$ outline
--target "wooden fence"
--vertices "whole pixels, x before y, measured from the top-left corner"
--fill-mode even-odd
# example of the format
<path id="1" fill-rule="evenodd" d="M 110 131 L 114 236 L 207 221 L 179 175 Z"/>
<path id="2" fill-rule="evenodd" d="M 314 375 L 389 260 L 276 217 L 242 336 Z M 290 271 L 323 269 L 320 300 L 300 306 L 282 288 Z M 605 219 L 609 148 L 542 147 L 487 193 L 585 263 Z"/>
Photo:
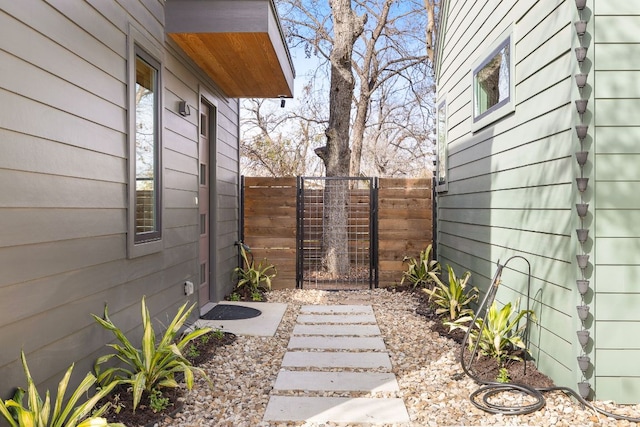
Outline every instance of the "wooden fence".
<path id="1" fill-rule="evenodd" d="M 297 185 L 296 178 L 267 178 L 245 177 L 243 191 L 244 196 L 243 231 L 245 243 L 249 245 L 257 262 L 265 258 L 277 268 L 278 274 L 273 283 L 273 289 L 296 288 L 296 217 Z M 378 253 L 379 287 L 386 287 L 400 282 L 406 266 L 402 261 L 405 256 L 417 257 L 421 251 L 432 242 L 432 188 L 430 179 L 402 179 L 380 178 L 379 182 L 378 199 Z M 359 200 L 362 190 L 355 190 L 351 196 L 352 200 Z"/>

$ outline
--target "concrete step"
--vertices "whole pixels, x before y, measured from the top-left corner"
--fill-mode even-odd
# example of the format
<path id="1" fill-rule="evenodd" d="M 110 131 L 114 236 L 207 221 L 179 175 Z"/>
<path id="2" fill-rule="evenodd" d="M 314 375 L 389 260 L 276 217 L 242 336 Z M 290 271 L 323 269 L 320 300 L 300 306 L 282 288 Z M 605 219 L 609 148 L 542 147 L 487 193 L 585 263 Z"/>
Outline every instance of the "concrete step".
<path id="1" fill-rule="evenodd" d="M 328 422 L 359 424 L 378 424 L 409 423 L 409 416 L 403 401 L 398 398 L 354 398 L 320 397 L 276 396 L 271 396 L 264 415 L 264 421 L 278 421 L 283 422 L 287 421 Z"/>
<path id="2" fill-rule="evenodd" d="M 353 368 L 374 369 L 379 368 L 390 369 L 392 368 L 388 354 L 383 352 L 359 352 L 355 353 L 343 352 L 317 352 L 296 351 L 285 353 L 281 366 L 286 367 L 295 367 L 334 368 Z"/>
<path id="3" fill-rule="evenodd" d="M 334 336 L 341 335 L 366 336 L 377 336 L 381 335 L 381 331 L 377 325 L 339 324 L 331 325 L 296 324 L 293 330 L 293 335 L 330 335 Z"/>
<path id="4" fill-rule="evenodd" d="M 376 324 L 376 317 L 372 314 L 300 314 L 297 318 L 297 323 L 299 324 L 303 323 L 320 324 L 334 323 L 339 324 Z"/>
<path id="5" fill-rule="evenodd" d="M 281 370 L 278 375 L 274 387 L 275 390 L 327 391 L 345 391 L 380 392 L 390 392 L 399 390 L 397 382 L 394 373 L 364 372 L 325 372 L 291 371 Z"/>
<path id="6" fill-rule="evenodd" d="M 373 308 L 369 305 L 306 305 L 301 307 L 301 313 L 308 314 L 312 313 L 319 314 L 373 314 Z"/>
<path id="7" fill-rule="evenodd" d="M 353 350 L 385 350 L 385 344 L 381 337 L 348 337 L 302 336 L 291 336 L 287 349 L 330 349 Z"/>

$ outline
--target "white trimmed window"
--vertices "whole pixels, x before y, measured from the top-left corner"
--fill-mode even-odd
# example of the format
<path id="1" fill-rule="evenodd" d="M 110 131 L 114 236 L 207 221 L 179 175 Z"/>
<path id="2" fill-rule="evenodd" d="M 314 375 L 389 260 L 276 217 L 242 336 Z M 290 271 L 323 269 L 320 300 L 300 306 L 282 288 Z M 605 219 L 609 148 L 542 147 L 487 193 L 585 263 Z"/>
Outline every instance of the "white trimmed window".
<path id="1" fill-rule="evenodd" d="M 510 28 L 500 36 L 488 49 L 488 53 L 482 56 L 480 60 L 475 63 L 472 69 L 473 109 L 473 131 L 478 130 L 515 111 L 515 95 L 514 48 L 512 32 Z"/>

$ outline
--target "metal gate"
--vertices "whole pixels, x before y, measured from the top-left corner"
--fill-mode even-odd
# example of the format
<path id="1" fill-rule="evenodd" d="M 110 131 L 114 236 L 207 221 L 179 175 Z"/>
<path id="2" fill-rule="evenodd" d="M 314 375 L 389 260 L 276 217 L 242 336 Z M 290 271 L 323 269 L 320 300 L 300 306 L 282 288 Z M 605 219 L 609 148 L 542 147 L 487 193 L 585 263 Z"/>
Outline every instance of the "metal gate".
<path id="1" fill-rule="evenodd" d="M 296 284 L 297 288 L 330 290 L 344 290 L 371 289 L 378 286 L 377 233 L 377 194 L 378 182 L 376 178 L 298 177 L 297 184 L 297 213 Z"/>

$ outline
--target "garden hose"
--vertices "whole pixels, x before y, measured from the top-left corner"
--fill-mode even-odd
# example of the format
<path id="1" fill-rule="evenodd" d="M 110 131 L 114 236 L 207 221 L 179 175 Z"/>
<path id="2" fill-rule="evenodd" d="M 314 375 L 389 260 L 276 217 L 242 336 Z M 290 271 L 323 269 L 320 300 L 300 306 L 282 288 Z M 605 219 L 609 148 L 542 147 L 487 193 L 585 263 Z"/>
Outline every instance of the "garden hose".
<path id="1" fill-rule="evenodd" d="M 497 269 L 487 292 L 482 302 L 474 315 L 470 325 L 466 332 L 461 345 L 460 362 L 465 374 L 481 386 L 468 397 L 472 404 L 483 411 L 494 414 L 513 415 L 525 415 L 542 409 L 546 403 L 543 392 L 560 391 L 572 396 L 584 406 L 598 413 L 614 419 L 640 423 L 640 418 L 632 417 L 611 413 L 595 406 L 586 400 L 574 390 L 568 387 L 553 387 L 537 388 L 525 384 L 513 383 L 503 383 L 495 381 L 487 381 L 480 378 L 471 371 L 471 364 L 478 351 L 479 339 L 474 342 L 468 366 L 465 357 L 465 351 L 471 332 L 477 321 L 480 313 L 485 309 L 482 324 L 485 324 L 488 314 L 486 307 L 492 304 L 495 298 L 504 267 L 513 259 L 519 258 L 525 261 L 528 267 L 527 294 L 527 310 L 529 310 L 530 301 L 531 267 L 529 261 L 524 257 L 518 255 L 510 257 L 504 264 L 497 263 Z M 498 394 L 509 391 L 515 391 L 530 397 L 533 403 L 523 405 L 509 406 L 492 403 L 490 399 Z M 528 334 L 529 314 L 527 314 L 527 325 L 525 331 L 525 346 L 529 348 L 529 338 Z M 526 376 L 526 359 L 523 370 Z M 482 399 L 478 402 L 478 397 L 482 395 Z"/>

